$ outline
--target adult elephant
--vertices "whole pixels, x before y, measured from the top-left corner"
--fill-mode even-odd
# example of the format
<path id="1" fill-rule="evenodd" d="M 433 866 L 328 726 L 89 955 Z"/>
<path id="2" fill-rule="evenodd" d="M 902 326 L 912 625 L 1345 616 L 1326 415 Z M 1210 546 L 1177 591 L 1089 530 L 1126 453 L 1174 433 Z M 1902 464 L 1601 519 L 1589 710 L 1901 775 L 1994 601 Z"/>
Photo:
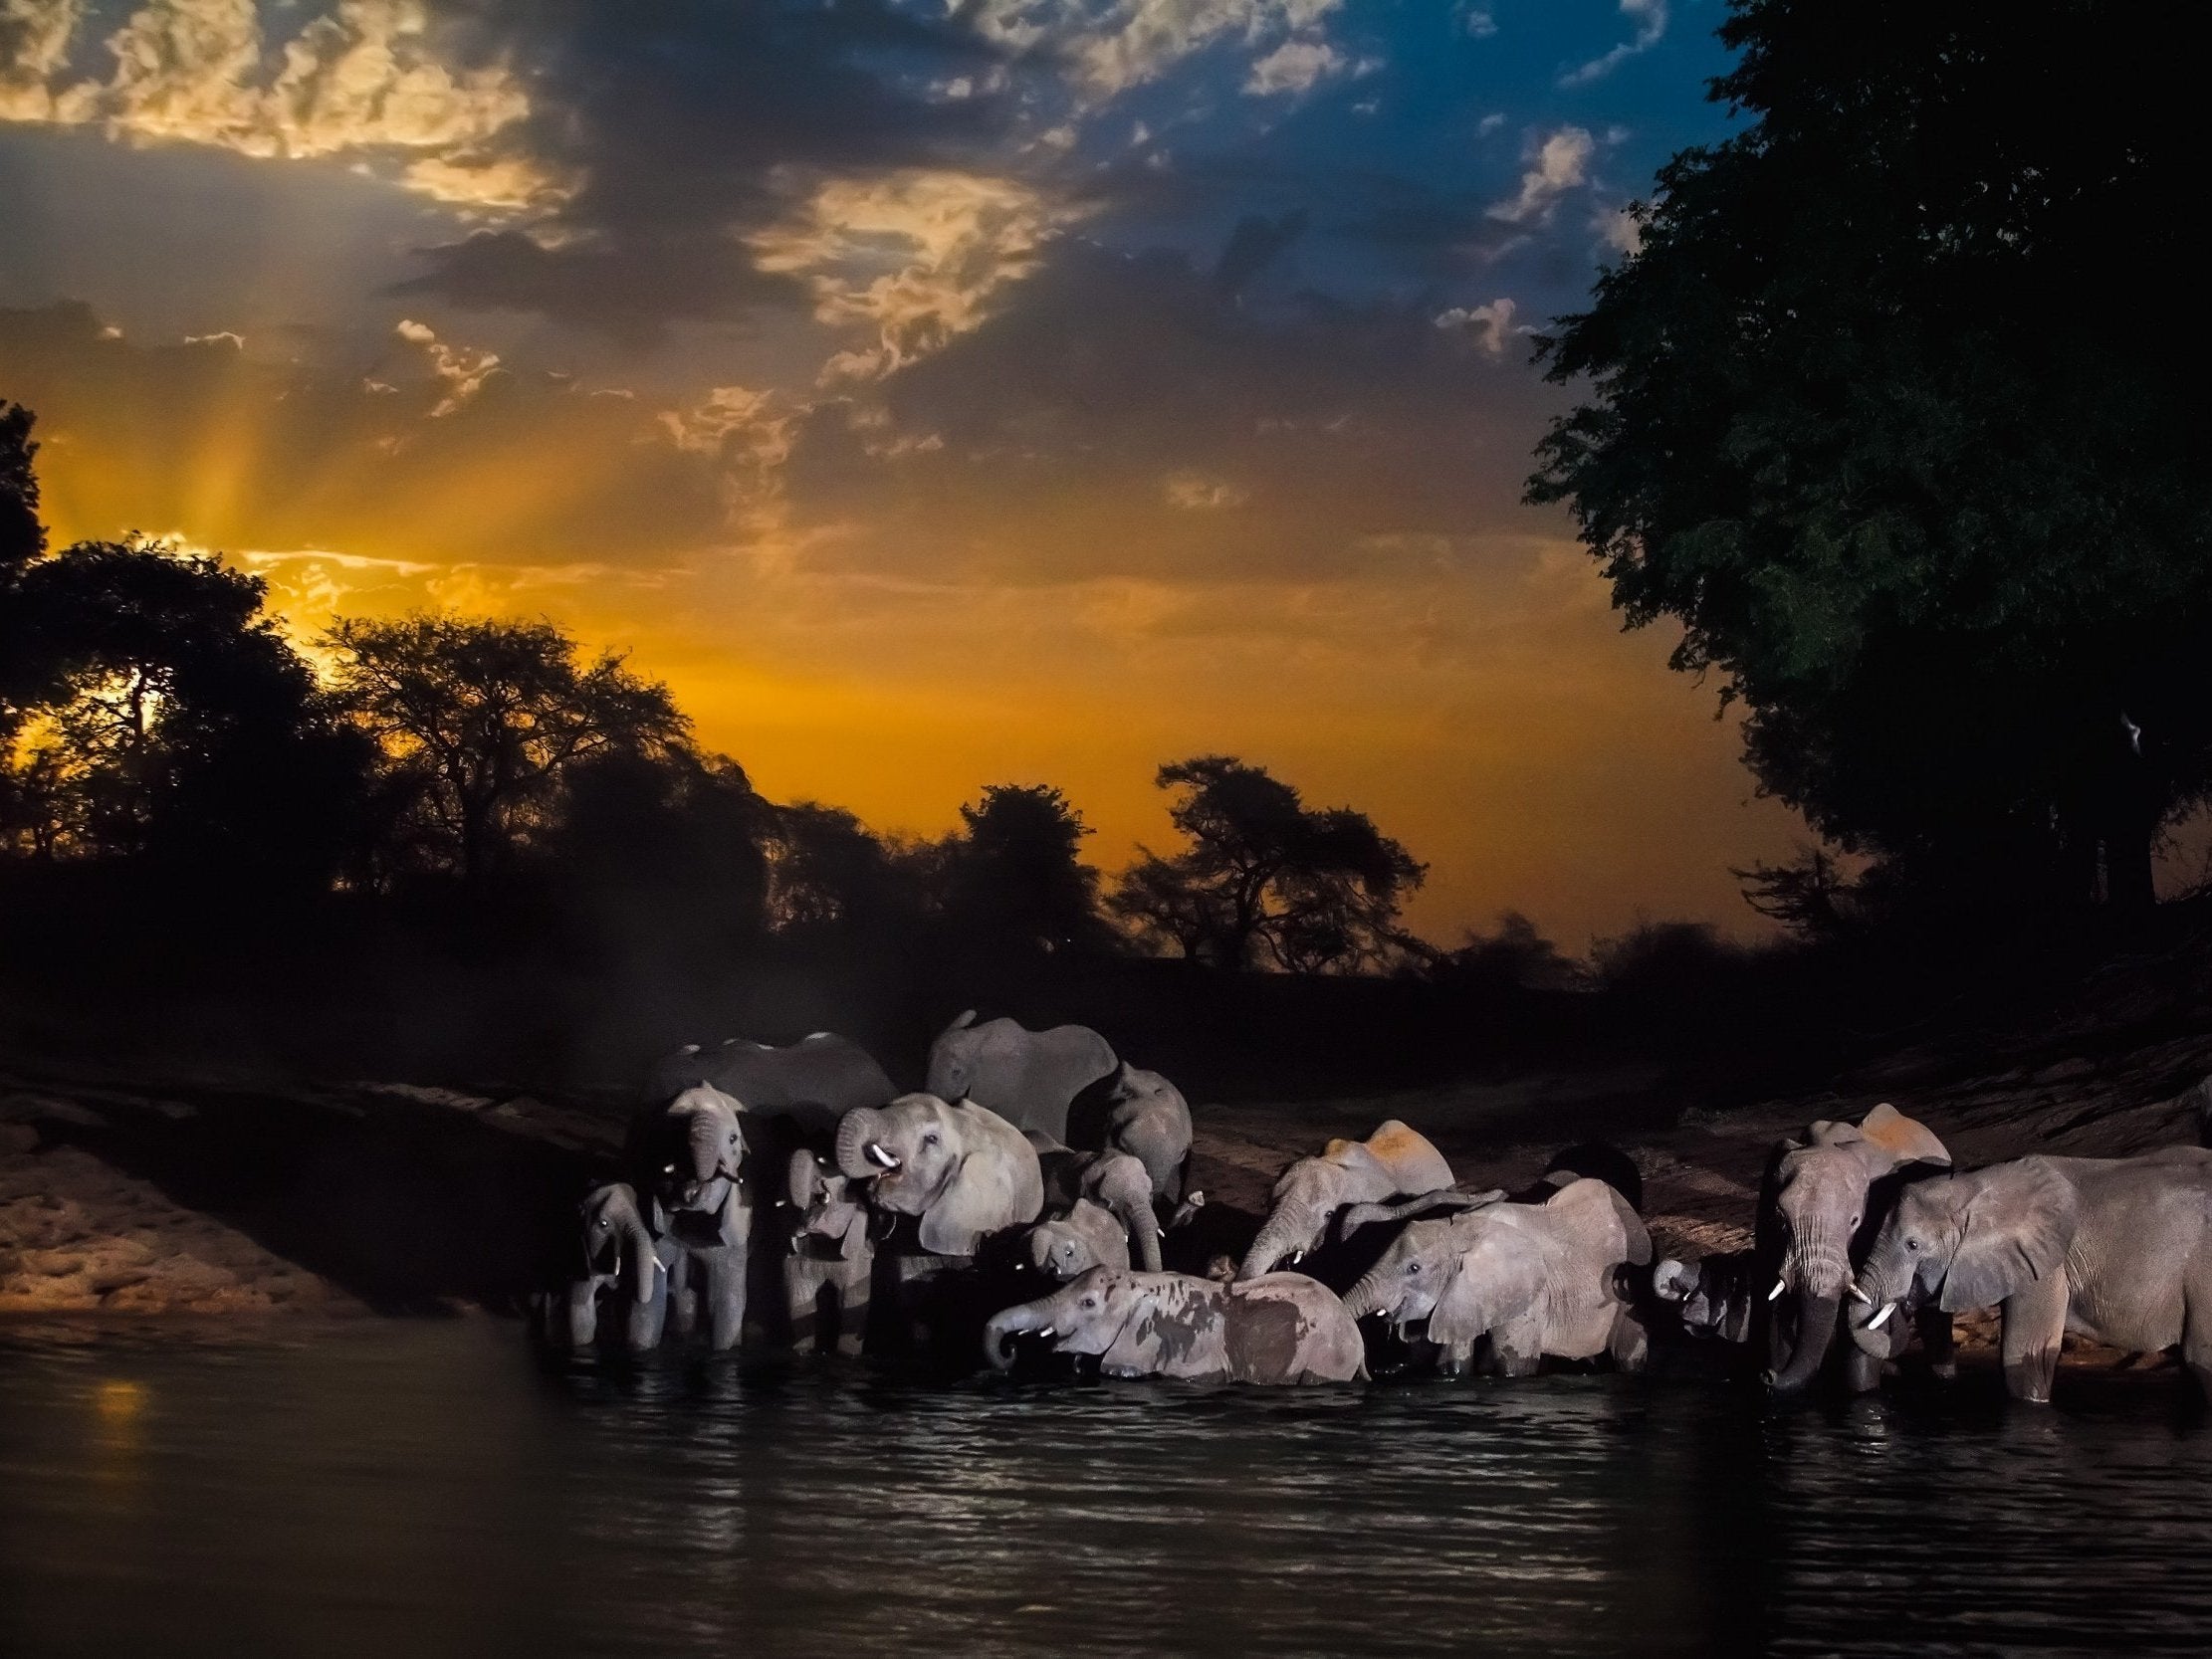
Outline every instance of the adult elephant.
<path id="1" fill-rule="evenodd" d="M 645 1162 L 644 1187 L 650 1193 L 651 1227 L 676 1251 L 670 1274 L 659 1275 L 653 1292 L 641 1300 L 630 1330 L 632 1347 L 656 1347 L 671 1302 L 679 1333 L 689 1333 L 694 1315 L 687 1291 L 696 1291 L 706 1307 L 712 1348 L 719 1352 L 735 1348 L 741 1339 L 747 1302 L 747 1276 L 753 1211 L 743 1180 L 746 1149 L 740 1103 L 711 1086 L 697 1085 L 682 1090 L 661 1111 L 644 1114 L 632 1146 Z"/>
<path id="2" fill-rule="evenodd" d="M 1018 1129 L 1043 1133 L 1056 1141 L 1067 1142 L 1069 1108 L 1078 1095 L 1115 1073 L 1119 1061 L 1104 1037 L 1088 1027 L 1069 1024 L 1033 1032 L 1009 1017 L 978 1023 L 972 1008 L 954 1019 L 935 1041 L 930 1052 L 925 1090 L 945 1102 L 971 1101 L 997 1114 Z"/>
<path id="3" fill-rule="evenodd" d="M 1036 1220 L 1043 1203 L 1043 1187 L 1036 1149 L 1011 1123 L 974 1102 L 952 1103 L 931 1093 L 903 1095 L 882 1108 L 861 1108 L 846 1114 L 837 1128 L 836 1166 L 848 1178 L 868 1180 L 870 1200 L 883 1211 L 918 1218 L 917 1237 L 925 1250 L 943 1256 L 968 1257 L 992 1234 Z"/>
<path id="4" fill-rule="evenodd" d="M 1097 1266 L 1052 1295 L 1002 1311 L 991 1319 L 985 1335 L 986 1357 L 1000 1371 L 1013 1364 L 1009 1339 L 1025 1332 L 1049 1338 L 1056 1351 L 1096 1355 L 1107 1375 L 1280 1384 L 1346 1381 L 1365 1376 L 1364 1350 L 1356 1325 L 1335 1293 L 1303 1274 L 1277 1274 L 1233 1285 L 1178 1274 L 1132 1272 Z"/>
<path id="5" fill-rule="evenodd" d="M 1426 1320 L 1428 1339 L 1442 1350 L 1446 1370 L 1461 1371 L 1473 1361 L 1478 1342 L 1488 1337 L 1490 1368 L 1507 1376 L 1531 1375 L 1545 1356 L 1579 1359 L 1610 1353 L 1621 1369 L 1641 1369 L 1649 1349 L 1646 1335 L 1620 1282 L 1622 1267 L 1649 1267 L 1653 1250 L 1644 1224 L 1615 1187 L 1599 1178 L 1577 1178 L 1541 1204 L 1494 1202 L 1453 1216 L 1412 1222 L 1343 1300 L 1356 1319 L 1380 1312 L 1401 1330 Z"/>
<path id="6" fill-rule="evenodd" d="M 787 1118 L 806 1134 L 828 1136 L 847 1111 L 887 1104 L 899 1092 L 881 1067 L 860 1045 L 834 1033 L 818 1032 L 781 1048 L 738 1037 L 715 1046 L 689 1044 L 655 1063 L 649 1084 L 649 1099 L 667 1099 L 692 1086 L 707 1085 L 733 1098 L 759 1119 Z"/>
<path id="7" fill-rule="evenodd" d="M 1755 1259 L 1768 1289 L 1758 1309 L 1765 1330 L 1770 1387 L 1779 1394 L 1802 1391 L 1821 1373 L 1833 1350 L 1857 1268 L 1901 1195 L 1913 1182 L 1949 1169 L 1951 1155 L 1932 1131 L 1884 1102 L 1856 1123 L 1821 1121 L 1776 1145 L 1763 1181 L 1756 1230 Z M 1853 1392 L 1864 1392 L 1879 1383 L 1882 1359 L 1863 1346 L 1845 1345 L 1844 1382 Z M 1939 1364 L 1948 1358 L 1948 1324 L 1929 1321 L 1922 1331 Z M 1889 1332 L 1891 1351 L 1902 1347 L 1902 1331 Z"/>
<path id="8" fill-rule="evenodd" d="M 2176 1346 L 2199 1390 L 2212 1400 L 2212 1150 L 2176 1147 L 2128 1158 L 2029 1157 L 1918 1183 L 1901 1195 L 1877 1237 L 1859 1279 L 1870 1302 L 1853 1317 L 1853 1340 L 1871 1354 L 1886 1351 L 1885 1330 L 1900 1307 L 1929 1302 L 1947 1314 L 1995 1305 L 2002 1313 L 2001 1350 L 2007 1389 L 2017 1399 L 2048 1403 L 2063 1339 L 2069 1331 L 2129 1351 L 2158 1351 Z"/>
<path id="9" fill-rule="evenodd" d="M 1194 1131 L 1186 1097 L 1163 1074 L 1122 1063 L 1118 1065 L 1107 1087 L 1098 1139 L 1101 1145 L 1133 1155 L 1145 1166 L 1154 1196 L 1172 1205 L 1184 1199 Z M 1089 1139 L 1078 1133 L 1073 1139 L 1080 1144 Z"/>
<path id="10" fill-rule="evenodd" d="M 1298 1159 L 1286 1168 L 1274 1185 L 1270 1211 L 1242 1260 L 1236 1277 L 1247 1281 L 1272 1272 L 1286 1260 L 1292 1263 L 1324 1242 L 1331 1218 L 1347 1206 L 1385 1202 L 1398 1195 L 1433 1193 L 1452 1186 L 1452 1170 L 1434 1144 L 1405 1123 L 1390 1119 L 1364 1141 L 1330 1140 L 1320 1155 Z"/>
<path id="11" fill-rule="evenodd" d="M 634 1188 L 624 1181 L 595 1186 L 579 1204 L 582 1273 L 568 1283 L 557 1327 L 549 1321 L 549 1334 L 577 1348 L 587 1348 L 597 1340 L 600 1300 L 626 1309 L 627 1339 L 637 1347 L 638 1324 L 665 1268 Z"/>

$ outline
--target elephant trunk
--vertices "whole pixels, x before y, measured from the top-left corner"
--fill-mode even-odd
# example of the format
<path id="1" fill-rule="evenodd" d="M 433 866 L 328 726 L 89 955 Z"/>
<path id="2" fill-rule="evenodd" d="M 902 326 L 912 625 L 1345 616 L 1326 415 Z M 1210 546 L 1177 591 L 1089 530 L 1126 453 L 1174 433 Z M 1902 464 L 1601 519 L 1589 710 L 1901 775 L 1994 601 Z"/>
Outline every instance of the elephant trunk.
<path id="1" fill-rule="evenodd" d="M 629 1228 L 624 1245 L 624 1252 L 632 1296 L 641 1300 L 649 1298 L 654 1290 L 654 1275 L 661 1269 L 651 1235 L 641 1221 Z"/>
<path id="2" fill-rule="evenodd" d="M 1825 1360 L 1836 1331 L 1841 1303 L 1840 1294 L 1806 1296 L 1800 1300 L 1800 1316 L 1797 1340 L 1788 1361 L 1781 1370 L 1770 1374 L 1768 1379 L 1771 1390 L 1779 1394 L 1794 1394 L 1806 1388 L 1818 1373 Z"/>
<path id="3" fill-rule="evenodd" d="M 1262 1226 L 1244 1257 L 1237 1273 L 1238 1280 L 1249 1280 L 1273 1271 L 1287 1257 L 1302 1254 L 1318 1230 L 1313 1205 L 1307 1200 L 1293 1196 L 1278 1204 Z"/>
<path id="4" fill-rule="evenodd" d="M 1132 1213 L 1130 1229 L 1140 1267 L 1144 1272 L 1155 1273 L 1162 1272 L 1161 1230 L 1157 1215 L 1148 1201 L 1136 1205 Z"/>
<path id="5" fill-rule="evenodd" d="M 845 1114 L 839 1123 L 836 1136 L 835 1156 L 839 1171 L 849 1178 L 866 1178 L 879 1174 L 887 1167 L 895 1167 L 896 1159 L 888 1165 L 881 1160 L 891 1155 L 880 1146 L 879 1139 L 887 1130 L 889 1121 L 883 1113 L 871 1108 L 857 1108 Z"/>
<path id="6" fill-rule="evenodd" d="M 1908 1274 L 1900 1282 L 1880 1256 L 1871 1258 L 1860 1280 L 1862 1306 L 1853 1309 L 1850 1319 L 1852 1339 L 1863 1351 L 1878 1357 L 1891 1357 L 1901 1345 L 1899 1314 L 1911 1300 L 1912 1282 Z"/>
<path id="7" fill-rule="evenodd" d="M 1048 1328 L 1043 1303 L 1034 1302 L 1005 1309 L 993 1316 L 987 1325 L 984 1344 L 987 1360 L 995 1370 L 1003 1371 L 1011 1367 L 1013 1357 L 1008 1342 L 1016 1334 L 1034 1333 Z"/>
<path id="8" fill-rule="evenodd" d="M 687 1147 L 691 1181 L 695 1191 L 725 1172 L 723 1127 L 716 1114 L 701 1112 L 693 1115 L 687 1127 Z"/>
<path id="9" fill-rule="evenodd" d="M 1383 1305 L 1381 1278 L 1378 1272 L 1372 1270 L 1359 1280 L 1343 1298 L 1346 1307 L 1355 1321 L 1382 1310 Z"/>

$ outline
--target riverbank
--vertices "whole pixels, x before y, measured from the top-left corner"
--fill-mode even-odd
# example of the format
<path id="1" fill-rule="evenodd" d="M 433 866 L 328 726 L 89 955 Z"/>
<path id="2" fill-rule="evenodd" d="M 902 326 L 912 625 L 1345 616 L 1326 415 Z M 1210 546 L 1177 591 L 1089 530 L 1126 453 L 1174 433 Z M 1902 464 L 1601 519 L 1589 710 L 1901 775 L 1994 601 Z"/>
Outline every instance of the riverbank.
<path id="1" fill-rule="evenodd" d="M 356 1317 L 479 1309 L 510 1313 L 573 1251 L 565 1222 L 574 1193 L 618 1148 L 627 1102 L 619 1090 L 558 1097 L 366 1081 L 305 1083 L 248 1074 L 174 1073 L 22 1062 L 0 1066 L 0 1316 Z M 1816 1118 L 1854 1117 L 1882 1099 L 1931 1124 L 1965 1166 L 2038 1151 L 2113 1156 L 2197 1138 L 2188 1089 L 2212 1072 L 2212 975 L 2194 957 L 2122 964 L 2004 1029 L 1955 1032 L 1898 1049 L 1813 1089 L 1724 1110 L 1687 1098 L 1655 1068 L 1561 1069 L 1379 1096 L 1196 1105 L 1195 1181 L 1215 1203 L 1259 1213 L 1278 1169 L 1332 1135 L 1363 1136 L 1384 1118 L 1403 1118 L 1436 1141 L 1467 1183 L 1520 1186 L 1565 1142 L 1607 1138 L 1631 1151 L 1645 1175 L 1647 1217 L 1661 1252 L 1700 1255 L 1747 1244 L 1761 1168 L 1775 1138 Z"/>

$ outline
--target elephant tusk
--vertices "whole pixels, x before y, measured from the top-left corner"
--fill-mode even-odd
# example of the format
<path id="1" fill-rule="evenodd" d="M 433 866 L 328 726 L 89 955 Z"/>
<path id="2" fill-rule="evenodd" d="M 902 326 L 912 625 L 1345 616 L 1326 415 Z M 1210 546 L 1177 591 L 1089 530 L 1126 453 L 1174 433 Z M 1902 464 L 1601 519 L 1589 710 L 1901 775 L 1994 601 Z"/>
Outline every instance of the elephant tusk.
<path id="1" fill-rule="evenodd" d="M 870 1160 L 885 1170 L 894 1170 L 900 1167 L 900 1159 L 883 1148 L 880 1143 L 871 1141 L 865 1146 L 865 1153 Z"/>
<path id="2" fill-rule="evenodd" d="M 664 1173 L 669 1174 L 676 1174 L 678 1165 L 673 1162 L 664 1165 Z"/>
<path id="3" fill-rule="evenodd" d="M 1854 1282 L 1848 1288 L 1848 1292 L 1855 1300 L 1868 1307 L 1876 1306 L 1874 1299 Z"/>
<path id="4" fill-rule="evenodd" d="M 1879 1330 L 1884 1325 L 1895 1311 L 1896 1303 L 1884 1303 L 1880 1310 L 1868 1321 L 1868 1328 Z"/>
<path id="5" fill-rule="evenodd" d="M 1050 1325 L 1039 1328 L 1037 1335 L 1042 1339 L 1051 1340 L 1056 1334 L 1056 1328 Z"/>
<path id="6" fill-rule="evenodd" d="M 1288 1258 L 1288 1264 L 1293 1266 L 1299 1263 L 1302 1259 L 1305 1253 L 1303 1249 L 1299 1249 L 1292 1252 Z"/>
<path id="7" fill-rule="evenodd" d="M 1771 1302 L 1780 1298 L 1784 1293 L 1787 1287 L 1786 1278 L 1778 1277 L 1773 1287 L 1768 1294 L 1767 1300 Z"/>

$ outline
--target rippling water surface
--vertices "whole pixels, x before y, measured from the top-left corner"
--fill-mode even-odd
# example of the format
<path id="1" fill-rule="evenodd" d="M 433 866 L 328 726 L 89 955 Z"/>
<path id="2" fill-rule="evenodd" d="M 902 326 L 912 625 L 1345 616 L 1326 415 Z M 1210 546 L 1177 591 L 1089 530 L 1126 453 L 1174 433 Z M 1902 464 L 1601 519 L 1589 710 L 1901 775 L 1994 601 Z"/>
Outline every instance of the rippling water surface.
<path id="1" fill-rule="evenodd" d="M 1302 1654 L 2203 1652 L 2212 1641 L 2212 1431 L 2191 1424 L 2168 1377 L 2088 1382 L 2057 1412 L 2002 1408 L 1985 1390 L 1777 1412 L 1720 1385 L 1596 1376 L 1274 1392 L 1132 1384 L 912 1391 L 830 1363 L 767 1375 L 708 1364 L 547 1366 L 500 1324 L 464 1320 L 259 1344 L 0 1336 L 0 1654 L 283 1654 L 1020 1655 L 1096 1651 Z"/>

